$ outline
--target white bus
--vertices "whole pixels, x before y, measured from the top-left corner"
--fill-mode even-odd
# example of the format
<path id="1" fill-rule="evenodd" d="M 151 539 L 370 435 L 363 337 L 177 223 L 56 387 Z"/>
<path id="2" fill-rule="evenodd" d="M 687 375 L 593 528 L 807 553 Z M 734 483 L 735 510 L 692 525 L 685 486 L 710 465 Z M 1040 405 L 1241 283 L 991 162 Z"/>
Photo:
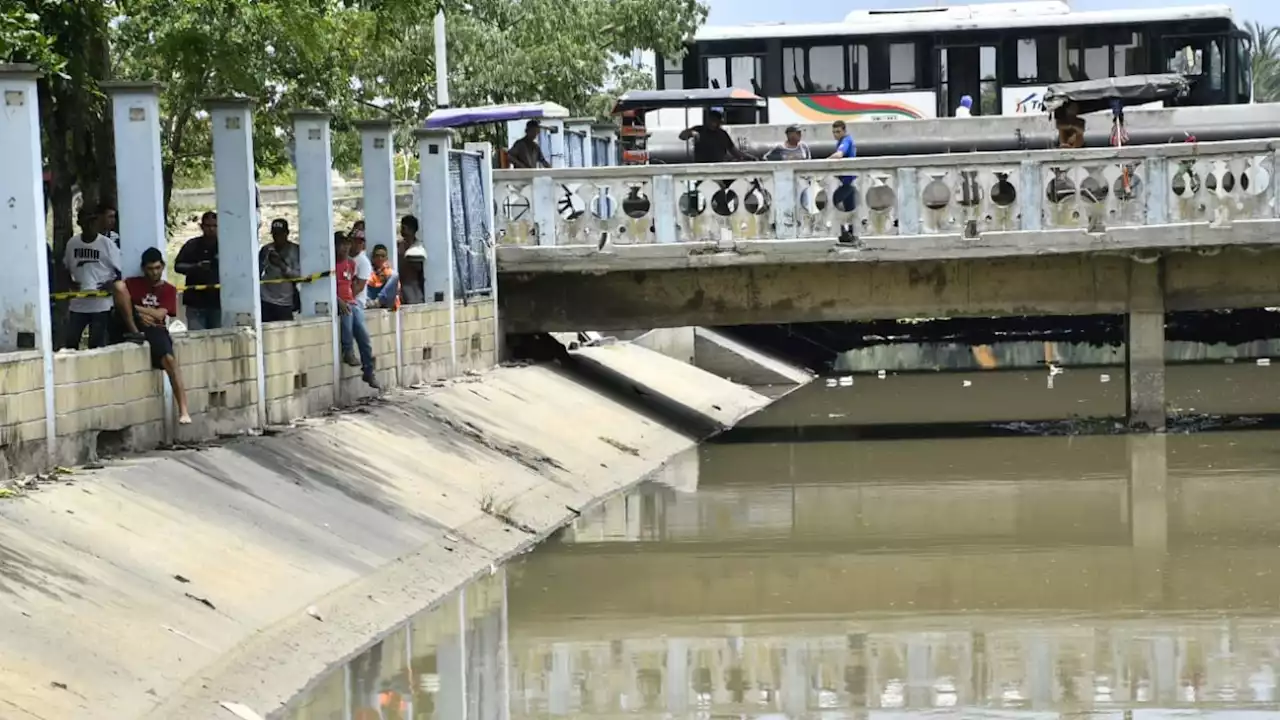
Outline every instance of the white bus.
<path id="1" fill-rule="evenodd" d="M 656 70 L 658 89 L 733 87 L 751 90 L 768 100 L 764 110 L 731 110 L 725 120 L 731 124 L 779 124 L 951 117 L 964 95 L 973 98 L 973 116 L 1040 112 L 1039 101 L 1048 83 L 1180 70 L 1198 77 L 1189 96 L 1178 101 L 1179 105 L 1221 105 L 1251 102 L 1250 36 L 1236 26 L 1228 6 L 1209 6 L 1075 12 L 1063 1 L 1026 2 L 850 12 L 842 22 L 815 24 L 780 24 L 702 28 L 679 61 L 659 57 Z M 683 121 L 683 114 L 666 112 L 649 124 L 668 128 Z"/>

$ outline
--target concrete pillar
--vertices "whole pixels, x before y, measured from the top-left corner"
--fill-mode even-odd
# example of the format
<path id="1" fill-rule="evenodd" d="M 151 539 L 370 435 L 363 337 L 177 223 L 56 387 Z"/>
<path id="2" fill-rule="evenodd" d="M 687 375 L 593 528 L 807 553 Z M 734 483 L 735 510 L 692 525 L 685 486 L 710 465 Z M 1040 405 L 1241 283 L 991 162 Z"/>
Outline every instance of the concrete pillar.
<path id="1" fill-rule="evenodd" d="M 1150 263 L 1134 261 L 1129 264 L 1129 310 L 1126 323 L 1127 406 L 1129 425 L 1135 429 L 1162 430 L 1165 426 L 1165 356 L 1163 259 Z"/>
<path id="2" fill-rule="evenodd" d="M 415 131 L 419 150 L 422 213 L 420 217 L 420 238 L 427 255 L 424 274 L 426 302 L 448 302 L 450 330 L 450 374 L 456 373 L 457 347 L 455 312 L 455 260 L 453 250 L 450 193 L 449 155 L 451 148 L 451 131 L 438 129 L 420 129 Z"/>
<path id="3" fill-rule="evenodd" d="M 340 330 L 337 322 L 336 281 L 332 274 L 336 262 L 333 245 L 333 200 L 332 196 L 330 119 L 327 113 L 303 109 L 291 114 L 294 129 L 299 217 L 296 239 L 299 243 L 300 271 L 304 277 L 327 271 L 330 275 L 299 286 L 302 317 L 329 317 L 332 325 L 332 377 L 335 402 L 341 386 L 341 363 Z"/>
<path id="4" fill-rule="evenodd" d="M 0 244 L 5 250 L 5 260 L 0 267 L 0 351 L 39 350 L 43 354 L 46 448 L 52 462 L 56 457 L 56 416 L 52 330 L 49 296 L 48 251 L 44 207 L 42 160 L 37 83 L 39 73 L 33 65 L 0 65 L 0 95 L 3 105 L 0 115 L 0 155 L 6 162 L 0 175 Z"/>
<path id="5" fill-rule="evenodd" d="M 126 276 L 137 273 L 141 255 L 147 248 L 158 248 L 163 254 L 167 244 L 166 221 L 163 204 L 163 190 L 159 95 L 162 87 L 156 83 L 121 83 L 102 83 L 112 102 L 113 126 L 116 151 L 116 174 L 122 263 Z"/>
<path id="6" fill-rule="evenodd" d="M 435 717 L 441 720 L 467 720 L 466 656 L 465 635 L 466 623 L 464 593 L 458 595 L 456 616 L 446 602 L 446 612 L 456 617 L 456 625 L 443 632 L 437 644 L 437 671 L 439 678 L 439 691 Z"/>
<path id="7" fill-rule="evenodd" d="M 593 151 L 593 161 L 600 166 L 612 166 L 617 164 L 616 156 L 617 132 L 617 126 L 612 124 L 597 124 L 592 126 L 592 138 L 603 138 L 607 143 L 607 148 L 602 148 L 604 157 Z"/>
<path id="8" fill-rule="evenodd" d="M 395 271 L 399 273 L 397 245 L 398 237 L 398 225 L 396 216 L 394 166 L 394 126 L 390 118 L 355 122 L 360 133 L 362 153 L 364 214 L 369 250 L 375 244 L 386 244 Z M 400 312 L 394 314 L 396 374 L 396 385 L 403 384 L 404 363 Z"/>
<path id="9" fill-rule="evenodd" d="M 158 83 L 102 83 L 101 88 L 111 97 L 116 158 L 116 181 L 122 267 L 126 277 L 139 274 L 141 257 L 145 250 L 155 248 L 165 255 L 167 243 L 166 220 L 163 203 L 163 186 L 159 96 L 161 87 Z M 173 388 L 166 378 L 164 386 L 166 441 L 173 441 Z"/>
<path id="10" fill-rule="evenodd" d="M 220 293 L 224 327 L 250 327 L 258 339 L 256 343 L 258 424 L 266 424 L 265 381 L 260 305 L 257 222 L 252 129 L 252 101 L 245 98 L 207 99 L 206 106 L 211 116 L 216 197 L 219 226 L 218 240 Z"/>
<path id="11" fill-rule="evenodd" d="M 573 118 L 565 121 L 565 126 L 566 132 L 573 132 L 579 134 L 583 140 L 582 167 L 593 167 L 592 130 L 592 124 L 590 118 Z"/>
<path id="12" fill-rule="evenodd" d="M 493 176 L 494 158 L 494 151 L 491 143 L 466 143 L 463 149 L 480 154 L 482 185 L 487 195 L 487 225 L 490 241 L 488 249 L 489 261 L 490 294 L 494 307 L 493 319 L 495 336 L 495 358 L 501 360 L 503 336 L 498 308 L 497 255 L 496 226 L 496 196 Z"/>
<path id="13" fill-rule="evenodd" d="M 688 639 L 670 637 L 667 641 L 667 654 L 665 670 L 665 682 L 667 698 L 665 712 L 681 715 L 690 711 L 689 697 L 690 683 L 689 660 L 690 649 Z"/>

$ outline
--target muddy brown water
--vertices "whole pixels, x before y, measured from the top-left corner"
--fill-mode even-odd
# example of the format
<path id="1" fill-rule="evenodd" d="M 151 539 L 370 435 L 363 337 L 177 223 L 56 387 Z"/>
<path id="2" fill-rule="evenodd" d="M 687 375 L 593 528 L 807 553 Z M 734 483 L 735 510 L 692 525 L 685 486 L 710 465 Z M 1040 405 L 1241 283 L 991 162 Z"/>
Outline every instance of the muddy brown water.
<path id="1" fill-rule="evenodd" d="M 651 481 L 588 512 L 545 544 L 415 620 L 327 679 L 283 716 L 296 719 L 409 718 L 500 720 L 547 718 L 869 720 L 918 718 L 1138 720 L 1280 718 L 1280 432 L 1256 430 L 1194 434 L 942 439 L 709 445 L 678 459 Z M 1266 388 L 1257 367 L 1239 367 L 1222 382 Z"/>

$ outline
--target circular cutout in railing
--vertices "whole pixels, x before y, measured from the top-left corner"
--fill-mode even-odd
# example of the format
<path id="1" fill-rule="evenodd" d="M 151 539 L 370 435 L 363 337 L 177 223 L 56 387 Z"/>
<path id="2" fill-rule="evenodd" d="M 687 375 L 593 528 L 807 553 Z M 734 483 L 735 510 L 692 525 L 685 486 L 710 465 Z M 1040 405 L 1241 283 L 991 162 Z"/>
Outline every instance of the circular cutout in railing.
<path id="1" fill-rule="evenodd" d="M 951 200 L 951 191 L 941 177 L 934 179 L 925 186 L 922 195 L 922 200 L 925 206 L 932 210 L 940 210 L 948 206 Z"/>
<path id="2" fill-rule="evenodd" d="M 737 212 L 739 205 L 739 201 L 737 193 L 729 187 L 723 187 L 714 193 L 711 199 L 711 207 L 714 213 L 723 217 L 731 216 Z"/>
<path id="3" fill-rule="evenodd" d="M 869 209 L 876 212 L 885 212 L 890 210 L 895 206 L 896 200 L 896 194 L 892 187 L 883 184 L 879 184 L 867 190 L 866 201 Z"/>
<path id="4" fill-rule="evenodd" d="M 857 209 L 858 195 L 856 187 L 851 183 L 844 182 L 842 181 L 832 194 L 832 203 L 835 208 L 842 212 L 853 212 Z"/>
<path id="5" fill-rule="evenodd" d="M 1224 192 L 1230 193 L 1236 187 L 1236 179 L 1234 173 L 1228 170 L 1222 175 L 1222 188 Z"/>
<path id="6" fill-rule="evenodd" d="M 1176 196 L 1184 198 L 1188 198 L 1198 193 L 1201 187 L 1201 180 L 1198 174 L 1193 167 L 1184 166 L 1181 171 L 1174 175 L 1171 182 L 1171 189 Z"/>
<path id="7" fill-rule="evenodd" d="M 1089 175 L 1080 183 L 1080 195 L 1086 202 L 1095 203 L 1104 203 L 1109 195 L 1109 188 L 1104 182 L 1094 175 Z"/>
<path id="8" fill-rule="evenodd" d="M 1064 174 L 1058 174 L 1048 182 L 1046 193 L 1047 199 L 1051 202 L 1057 204 L 1074 196 L 1076 192 L 1075 184 Z"/>
<path id="9" fill-rule="evenodd" d="M 640 186 L 632 186 L 629 190 L 627 195 L 622 202 L 622 211 L 629 217 L 637 220 L 642 219 L 648 215 L 651 209 L 651 203 L 649 198 L 642 191 Z"/>
<path id="10" fill-rule="evenodd" d="M 506 198 L 503 203 L 503 209 L 507 220 L 512 222 L 529 219 L 530 201 L 521 194 L 512 191 Z"/>
<path id="11" fill-rule="evenodd" d="M 686 216 L 691 217 L 696 217 L 702 214 L 706 208 L 706 204 L 705 200 L 695 187 L 684 192 L 679 196 L 678 205 L 680 212 Z"/>
<path id="12" fill-rule="evenodd" d="M 1016 189 L 1008 179 L 1008 174 L 1004 173 L 996 173 L 997 181 L 992 187 L 990 191 L 991 200 L 998 206 L 1003 207 L 1007 207 L 1013 205 L 1017 199 L 1017 193 Z"/>
<path id="13" fill-rule="evenodd" d="M 573 221 L 578 219 L 584 215 L 586 211 L 586 206 L 582 198 L 577 195 L 576 191 L 565 189 L 560 195 L 557 202 L 557 209 L 561 218 L 567 221 Z"/>
<path id="14" fill-rule="evenodd" d="M 617 209 L 617 203 L 615 199 L 609 192 L 609 188 L 601 188 L 592 199 L 591 208 L 592 214 L 598 219 L 605 220 L 611 218 L 615 213 Z"/>
<path id="15" fill-rule="evenodd" d="M 1127 177 L 1127 182 L 1125 175 L 1118 176 L 1113 184 L 1112 191 L 1117 200 L 1124 201 L 1133 200 L 1141 195 L 1143 184 L 1141 178 L 1130 170 Z"/>
<path id="16" fill-rule="evenodd" d="M 757 184 L 752 187 L 746 194 L 743 200 L 744 209 L 749 213 L 753 215 L 763 215 L 768 213 L 771 208 L 771 196 L 769 192 Z"/>

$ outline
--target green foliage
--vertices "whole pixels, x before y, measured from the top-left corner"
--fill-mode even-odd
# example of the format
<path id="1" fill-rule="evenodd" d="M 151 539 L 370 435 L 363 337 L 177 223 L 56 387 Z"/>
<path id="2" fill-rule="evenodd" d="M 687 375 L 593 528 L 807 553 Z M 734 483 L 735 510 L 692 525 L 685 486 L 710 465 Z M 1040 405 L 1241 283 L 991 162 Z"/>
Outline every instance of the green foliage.
<path id="1" fill-rule="evenodd" d="M 35 64 L 47 73 L 61 73 L 66 64 L 66 59 L 55 50 L 53 39 L 42 30 L 40 10 L 51 3 L 20 3 L 10 0 L 0 10 L 0 62 L 13 63 L 18 62 Z"/>
<path id="2" fill-rule="evenodd" d="M 1280 102 L 1280 27 L 1267 27 L 1255 22 L 1245 24 L 1252 38 L 1253 50 L 1252 66 L 1254 82 L 1254 98 L 1256 102 Z"/>

